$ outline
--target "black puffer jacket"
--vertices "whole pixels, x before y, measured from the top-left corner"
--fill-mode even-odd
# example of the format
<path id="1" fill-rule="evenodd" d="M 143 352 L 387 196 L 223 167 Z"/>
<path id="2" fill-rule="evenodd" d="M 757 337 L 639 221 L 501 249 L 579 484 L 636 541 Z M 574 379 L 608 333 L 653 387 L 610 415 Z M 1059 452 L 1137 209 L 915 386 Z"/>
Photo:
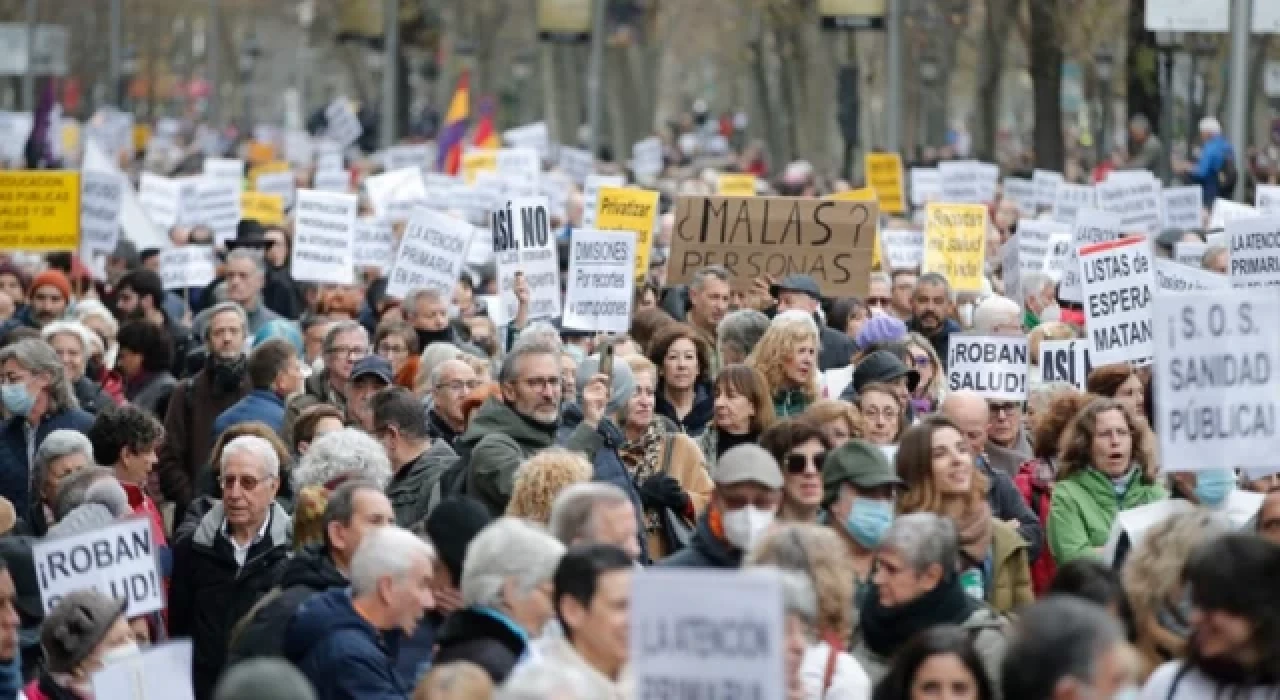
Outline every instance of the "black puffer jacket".
<path id="1" fill-rule="evenodd" d="M 301 604 L 314 594 L 348 585 L 348 579 L 336 566 L 330 554 L 323 545 L 313 545 L 305 548 L 285 564 L 280 584 L 260 600 L 237 626 L 231 639 L 227 665 L 233 665 L 241 660 L 259 657 L 282 657 L 286 627 Z"/>
<path id="2" fill-rule="evenodd" d="M 433 664 L 439 665 L 455 661 L 467 661 L 478 665 L 486 671 L 496 686 L 504 682 L 518 661 L 526 652 L 527 642 L 516 634 L 508 624 L 484 611 L 468 608 L 457 611 L 448 617 L 439 631 L 437 651 Z"/>
<path id="3" fill-rule="evenodd" d="M 688 546 L 663 560 L 658 565 L 662 567 L 736 569 L 742 565 L 743 553 L 718 539 L 710 530 L 708 518 L 710 513 L 710 509 L 698 519 L 697 527 Z"/>

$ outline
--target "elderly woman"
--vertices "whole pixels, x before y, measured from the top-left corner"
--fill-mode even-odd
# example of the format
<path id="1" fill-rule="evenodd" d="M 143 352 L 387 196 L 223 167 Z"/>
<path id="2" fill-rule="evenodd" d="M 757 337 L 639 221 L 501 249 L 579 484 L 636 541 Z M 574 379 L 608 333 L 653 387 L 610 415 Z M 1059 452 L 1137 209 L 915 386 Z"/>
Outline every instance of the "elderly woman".
<path id="1" fill-rule="evenodd" d="M 116 401 L 107 393 L 99 382 L 86 376 L 87 363 L 91 355 L 91 345 L 90 336 L 93 332 L 81 323 L 70 321 L 55 321 L 45 326 L 41 333 L 42 337 L 55 351 L 62 362 L 67 376 L 73 386 L 77 400 L 83 410 L 94 415 L 104 406 L 115 405 Z"/>
<path id="2" fill-rule="evenodd" d="M 553 616 L 552 579 L 564 550 L 564 545 L 540 528 L 517 518 L 503 517 L 489 525 L 468 544 L 463 566 L 460 589 L 465 607 L 450 615 L 439 630 L 434 665 L 457 661 L 470 661 L 481 666 L 496 684 L 502 684 Z"/>
<path id="3" fill-rule="evenodd" d="M 713 424 L 697 441 L 706 462 L 708 473 L 714 477 L 719 457 L 731 448 L 740 444 L 758 442 L 760 436 L 775 420 L 774 409 L 766 380 L 760 372 L 743 363 L 724 367 L 717 376 L 714 384 L 715 400 L 715 411 Z"/>
<path id="4" fill-rule="evenodd" d="M 540 451 L 521 465 L 515 475 L 510 499 L 505 515 L 531 520 L 545 526 L 549 523 L 553 503 L 558 494 L 570 485 L 590 481 L 592 476 L 592 467 L 581 454 L 556 447 Z"/>
<path id="5" fill-rule="evenodd" d="M 119 324 L 113 314 L 102 302 L 95 299 L 82 299 L 76 303 L 74 313 L 77 320 L 98 336 L 104 349 L 101 361 L 100 368 L 113 367 L 118 349 L 116 338 L 119 328 Z M 91 377 L 95 373 L 89 372 Z"/>
<path id="6" fill-rule="evenodd" d="M 960 556 L 955 527 L 950 518 L 931 513 L 922 512 L 899 516 L 890 527 L 875 557 L 874 586 L 860 608 L 860 626 L 853 653 L 877 684 L 885 674 L 888 662 L 914 637 L 926 630 L 945 625 L 961 626 L 975 644 L 989 678 L 999 678 L 1001 665 L 1007 645 L 1007 629 L 998 612 L 966 593 L 958 573 Z"/>
<path id="7" fill-rule="evenodd" d="M 28 513 L 32 505 L 30 456 L 51 432 L 62 428 L 86 433 L 93 422 L 93 417 L 79 408 L 64 366 L 51 346 L 39 339 L 23 339 L 0 350 L 0 398 L 7 414 L 11 416 L 0 431 L 0 463 L 5 467 L 0 472 L 0 494 L 11 502 L 18 513 Z"/>
<path id="8" fill-rule="evenodd" d="M 40 646 L 43 651 L 44 667 L 39 676 L 25 688 L 27 700 L 94 700 L 92 676 L 107 666 L 137 655 L 139 650 L 134 633 L 125 615 L 126 601 L 115 599 L 92 590 L 69 593 L 47 615 L 40 629 Z"/>
<path id="9" fill-rule="evenodd" d="M 801 417 L 819 427 L 831 448 L 836 449 L 853 438 L 863 438 L 865 427 L 862 417 L 855 406 L 847 402 L 831 399 L 820 399 L 808 408 Z"/>
<path id="10" fill-rule="evenodd" d="M 770 320 L 765 314 L 753 309 L 741 309 L 727 313 L 717 326 L 717 338 L 719 358 L 722 366 L 741 363 L 746 361 L 768 329 Z"/>
<path id="11" fill-rule="evenodd" d="M 780 522 L 817 523 L 821 509 L 823 493 L 823 466 L 830 444 L 821 430 L 815 423 L 799 418 L 786 418 L 776 423 L 762 434 L 760 444 L 774 459 L 781 469 L 783 477 L 782 499 L 776 518 Z"/>
<path id="12" fill-rule="evenodd" d="M 973 312 L 973 332 L 980 335 L 1001 336 L 1022 336 L 1023 314 L 1021 308 L 1016 301 L 1000 295 L 991 295 L 976 306 Z"/>
<path id="13" fill-rule="evenodd" d="M 686 323 L 669 324 L 654 337 L 649 346 L 648 358 L 657 369 L 656 412 L 674 424 L 679 431 L 695 437 L 705 431 L 714 411 L 714 398 L 711 385 L 712 367 L 711 349 L 700 333 Z"/>
<path id="14" fill-rule="evenodd" d="M 907 425 L 906 408 L 897 389 L 891 385 L 880 383 L 872 383 L 862 387 L 857 397 L 857 407 L 864 421 L 866 440 L 883 448 L 895 446 L 900 439 Z"/>
<path id="15" fill-rule="evenodd" d="M 330 431 L 331 415 L 323 414 L 316 424 L 317 433 L 312 433 L 314 441 L 301 457 L 289 480 L 296 499 L 294 515 L 294 548 L 323 544 L 325 537 L 324 509 L 330 492 L 345 482 L 355 480 L 366 481 L 385 489 L 391 478 L 391 465 L 382 446 L 372 437 L 358 430 L 343 427 L 340 423 Z"/>
<path id="16" fill-rule="evenodd" d="M 25 516 L 25 522 L 30 534 L 40 537 L 45 535 L 49 527 L 55 523 L 54 508 L 59 486 L 66 477 L 93 465 L 93 445 L 83 433 L 71 430 L 55 430 L 41 444 L 35 455 L 31 482 L 36 491 L 33 495 L 36 499 Z"/>
<path id="17" fill-rule="evenodd" d="M 900 513 L 930 512 L 948 518 L 955 523 L 959 541 L 959 553 L 956 572 L 965 592 L 975 599 L 984 601 L 1003 614 L 1034 600 L 1031 586 L 1027 546 L 1013 526 L 994 517 L 987 499 L 988 480 L 976 466 L 969 444 L 957 425 L 942 416 L 930 416 L 907 431 L 896 457 L 896 470 L 906 487 L 897 505 Z"/>
<path id="18" fill-rule="evenodd" d="M 818 375 L 817 354 L 819 346 L 818 327 L 810 316 L 801 312 L 785 312 L 775 317 L 747 364 L 758 370 L 765 378 L 773 400 L 775 414 L 780 418 L 801 414 L 818 396 Z"/>

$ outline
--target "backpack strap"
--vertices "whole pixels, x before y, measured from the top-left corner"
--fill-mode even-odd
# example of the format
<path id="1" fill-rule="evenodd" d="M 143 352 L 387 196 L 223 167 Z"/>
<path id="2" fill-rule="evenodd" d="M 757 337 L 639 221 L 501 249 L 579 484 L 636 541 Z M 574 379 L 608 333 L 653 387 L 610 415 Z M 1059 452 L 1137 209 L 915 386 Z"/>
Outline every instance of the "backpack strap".
<path id="1" fill-rule="evenodd" d="M 1169 689 L 1166 700 L 1174 700 L 1177 690 L 1182 681 L 1192 668 L 1189 664 L 1184 663 L 1180 663 L 1178 671 L 1174 677 Z"/>

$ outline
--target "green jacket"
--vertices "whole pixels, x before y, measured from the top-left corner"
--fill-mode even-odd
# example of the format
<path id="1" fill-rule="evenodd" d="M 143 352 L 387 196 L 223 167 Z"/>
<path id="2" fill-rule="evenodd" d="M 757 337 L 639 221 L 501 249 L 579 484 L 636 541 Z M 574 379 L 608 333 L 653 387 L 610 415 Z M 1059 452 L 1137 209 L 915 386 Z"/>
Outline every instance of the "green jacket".
<path id="1" fill-rule="evenodd" d="M 1144 483 L 1139 474 L 1134 476 L 1122 497 L 1117 498 L 1112 481 L 1100 471 L 1089 467 L 1054 485 L 1047 525 L 1050 550 L 1058 567 L 1081 556 L 1094 556 L 1097 549 L 1106 543 L 1119 510 L 1126 510 L 1164 499 L 1168 495 L 1160 485 Z"/>
<path id="2" fill-rule="evenodd" d="M 794 389 L 790 390 L 784 389 L 775 394 L 774 399 L 775 416 L 779 419 L 797 416 L 804 412 L 811 402 L 803 391 Z"/>

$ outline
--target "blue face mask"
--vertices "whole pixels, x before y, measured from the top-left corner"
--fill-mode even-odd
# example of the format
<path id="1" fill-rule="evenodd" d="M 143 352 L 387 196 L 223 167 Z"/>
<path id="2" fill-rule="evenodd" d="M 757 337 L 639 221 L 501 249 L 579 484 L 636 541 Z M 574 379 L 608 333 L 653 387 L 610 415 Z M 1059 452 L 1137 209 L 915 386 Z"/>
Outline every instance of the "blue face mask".
<path id="1" fill-rule="evenodd" d="M 864 548 L 873 549 L 879 546 L 893 521 L 894 515 L 893 502 L 886 500 L 880 500 L 855 497 L 849 514 L 845 521 L 845 528 L 853 539 Z"/>
<path id="2" fill-rule="evenodd" d="M 1196 485 L 1194 489 L 1194 494 L 1201 505 L 1212 508 L 1218 507 L 1224 503 L 1235 486 L 1235 476 L 1233 470 L 1223 468 L 1200 471 L 1196 473 Z"/>
<path id="3" fill-rule="evenodd" d="M 15 416 L 27 416 L 35 402 L 24 384 L 16 383 L 7 383 L 0 386 L 0 399 L 8 411 Z"/>

